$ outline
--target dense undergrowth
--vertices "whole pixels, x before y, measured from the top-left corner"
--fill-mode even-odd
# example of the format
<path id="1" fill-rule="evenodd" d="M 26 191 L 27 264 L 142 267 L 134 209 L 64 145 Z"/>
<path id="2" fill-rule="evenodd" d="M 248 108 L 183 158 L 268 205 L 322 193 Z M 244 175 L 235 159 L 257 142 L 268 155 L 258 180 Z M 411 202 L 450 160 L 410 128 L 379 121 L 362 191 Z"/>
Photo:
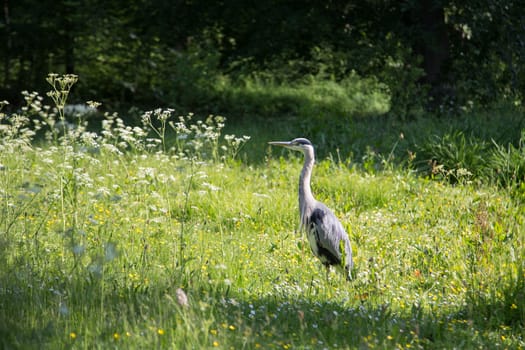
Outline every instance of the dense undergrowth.
<path id="1" fill-rule="evenodd" d="M 49 76 L 55 106 L 49 108 L 37 94 L 27 94 L 28 106 L 17 114 L 2 114 L 0 153 L 0 343 L 3 348 L 278 348 L 523 348 L 525 344 L 525 272 L 524 257 L 525 219 L 522 184 L 523 136 L 518 133 L 512 142 L 497 140 L 498 130 L 490 130 L 483 148 L 477 148 L 475 129 L 452 133 L 438 121 L 420 120 L 401 124 L 370 121 L 368 130 L 358 122 L 332 132 L 297 119 L 256 128 L 248 137 L 225 133 L 243 126 L 229 127 L 221 116 L 201 120 L 191 115 L 177 117 L 173 111 L 160 109 L 142 114 L 141 125 L 129 126 L 116 114 L 104 114 L 99 131 L 90 130 L 87 123 L 97 104 L 70 119 L 65 117 L 68 93 L 76 77 Z M 298 230 L 296 184 L 302 158 L 270 150 L 263 141 L 299 135 L 314 139 L 320 150 L 313 180 L 314 194 L 335 210 L 349 232 L 355 257 L 355 279 L 348 284 L 334 272 L 328 281 Z M 446 163 L 443 157 L 457 148 L 456 154 L 485 152 L 501 162 L 507 158 L 517 171 L 508 173 L 493 170 L 477 173 L 471 161 Z M 425 151 L 435 159 L 426 173 L 417 162 Z M 434 125 L 435 136 L 422 146 L 424 126 Z M 492 160 L 483 157 L 476 166 L 489 168 Z M 248 156 L 255 147 L 262 150 L 259 159 Z M 339 152 L 335 151 L 333 135 L 338 135 Z"/>

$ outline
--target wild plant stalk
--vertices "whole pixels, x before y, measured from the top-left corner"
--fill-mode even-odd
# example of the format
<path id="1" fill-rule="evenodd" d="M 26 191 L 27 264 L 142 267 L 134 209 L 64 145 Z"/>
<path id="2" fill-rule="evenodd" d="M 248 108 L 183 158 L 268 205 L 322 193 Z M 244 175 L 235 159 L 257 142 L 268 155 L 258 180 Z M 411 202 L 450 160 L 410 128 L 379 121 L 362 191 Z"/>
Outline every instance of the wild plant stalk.
<path id="1" fill-rule="evenodd" d="M 72 74 L 62 75 L 51 73 L 46 80 L 52 88 L 47 94 L 53 101 L 58 112 L 59 123 L 54 125 L 62 128 L 63 134 L 61 143 L 63 158 L 59 175 L 59 185 L 62 221 L 62 233 L 65 239 L 67 236 L 74 247 L 74 238 L 77 228 L 77 207 L 78 199 L 77 184 L 75 178 L 75 171 L 77 167 L 75 154 L 76 150 L 75 141 L 71 134 L 71 131 L 65 115 L 65 108 L 70 91 L 74 84 L 78 81 L 78 77 Z M 72 190 L 71 197 L 72 212 L 71 219 L 71 227 L 68 227 L 68 223 L 66 199 L 68 187 Z M 62 262 L 64 262 L 66 251 L 62 253 L 63 257 Z"/>
<path id="2" fill-rule="evenodd" d="M 8 233 L 8 219 L 7 221 L 8 215 L 8 197 L 7 195 L 2 193 L 2 195 L 4 202 L 4 208 L 3 212 L 1 216 L 3 218 L 2 220 L 5 226 L 4 227 L 4 232 Z M 7 177 L 8 173 L 5 171 L 6 169 L 5 165 L 1 164 L 0 165 L 1 169 L 0 170 L 3 176 L 2 175 L 3 184 L 2 188 L 6 189 L 9 187 L 7 186 L 9 182 Z M 3 108 L 7 105 L 9 104 L 9 102 L 4 100 L 5 101 L 0 101 L 0 121 L 2 121 L 6 118 L 6 114 L 2 112 Z"/>
<path id="3" fill-rule="evenodd" d="M 177 122 L 171 121 L 168 124 L 172 129 L 175 133 L 175 150 L 176 154 L 179 158 L 183 158 L 186 147 L 186 143 L 188 142 L 191 135 L 191 131 L 187 125 L 187 123 L 191 121 L 193 114 L 191 113 L 185 117 L 179 116 Z"/>
<path id="4" fill-rule="evenodd" d="M 142 121 L 144 125 L 148 127 L 159 137 L 162 148 L 163 153 L 166 153 L 167 149 L 166 142 L 166 126 L 171 115 L 174 110 L 172 109 L 164 109 L 166 110 L 159 109 L 154 110 L 146 112 L 142 117 Z M 153 114 L 160 123 L 160 126 L 157 127 L 152 120 L 152 116 Z"/>
<path id="5" fill-rule="evenodd" d="M 47 94 L 53 101 L 58 112 L 59 122 L 60 120 L 61 125 L 58 125 L 63 128 L 64 144 L 69 144 L 68 140 L 69 136 L 68 127 L 67 122 L 65 116 L 65 108 L 70 91 L 73 86 L 78 80 L 78 76 L 72 74 L 60 75 L 53 73 L 48 75 L 46 80 L 52 88 Z"/>
<path id="6" fill-rule="evenodd" d="M 383 166 L 387 169 L 392 170 L 393 166 L 393 161 L 395 157 L 395 152 L 397 148 L 400 141 L 404 140 L 404 135 L 402 132 L 399 137 L 394 144 L 389 153 L 387 157 L 387 158 L 382 160 Z"/>
<path id="7" fill-rule="evenodd" d="M 228 145 L 224 146 L 223 150 L 229 154 L 224 156 L 226 159 L 230 159 L 231 161 L 235 161 L 240 151 L 246 143 L 246 142 L 250 140 L 250 136 L 243 135 L 242 137 L 237 137 L 234 135 L 225 135 L 224 138 L 227 144 Z"/>
<path id="8" fill-rule="evenodd" d="M 190 171 L 187 177 L 187 182 L 184 191 L 183 195 L 182 214 L 180 220 L 179 243 L 179 258 L 178 265 L 184 270 L 186 260 L 184 255 L 185 247 L 186 249 L 185 238 L 186 222 L 188 218 L 189 210 L 189 204 L 191 189 L 193 185 L 193 180 L 196 173 L 195 166 L 195 160 L 192 156 L 189 161 L 190 165 Z"/>

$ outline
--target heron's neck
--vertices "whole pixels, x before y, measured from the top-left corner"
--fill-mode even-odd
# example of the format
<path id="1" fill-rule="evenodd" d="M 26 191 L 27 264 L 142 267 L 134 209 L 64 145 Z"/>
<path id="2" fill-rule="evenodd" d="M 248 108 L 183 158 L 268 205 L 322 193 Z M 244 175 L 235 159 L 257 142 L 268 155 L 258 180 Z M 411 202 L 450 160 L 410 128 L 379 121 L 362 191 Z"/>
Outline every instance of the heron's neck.
<path id="1" fill-rule="evenodd" d="M 308 204 L 314 204 L 315 200 L 312 193 L 310 184 L 312 172 L 315 160 L 313 150 L 304 151 L 305 161 L 300 177 L 299 182 L 299 202 L 301 213 L 305 213 Z"/>

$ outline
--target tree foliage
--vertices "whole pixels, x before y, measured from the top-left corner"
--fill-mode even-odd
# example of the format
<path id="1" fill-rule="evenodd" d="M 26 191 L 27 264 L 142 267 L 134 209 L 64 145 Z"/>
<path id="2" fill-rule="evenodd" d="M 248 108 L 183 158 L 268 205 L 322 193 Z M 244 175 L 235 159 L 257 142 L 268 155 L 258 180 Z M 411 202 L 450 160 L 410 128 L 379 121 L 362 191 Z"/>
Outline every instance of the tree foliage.
<path id="1" fill-rule="evenodd" d="M 4 0 L 0 29 L 0 38 L 3 47 L 0 51 L 0 94 L 11 101 L 17 100 L 19 90 L 39 88 L 45 84 L 44 78 L 49 71 L 80 74 L 78 89 L 86 96 L 102 97 L 125 104 L 160 103 L 193 107 L 199 104 L 214 104 L 217 98 L 217 86 L 222 83 L 249 79 L 266 79 L 278 83 L 302 82 L 312 78 L 340 82 L 353 75 L 376 79 L 388 87 L 393 114 L 410 115 L 414 108 L 427 107 L 443 109 L 474 104 L 489 104 L 502 98 L 521 103 L 525 82 L 525 35 L 525 2 L 514 0 L 424 0 L 306 1 L 274 0 L 255 2 L 240 1 L 168 0 L 115 0 L 110 2 L 98 0 L 24 0 L 14 1 Z"/>

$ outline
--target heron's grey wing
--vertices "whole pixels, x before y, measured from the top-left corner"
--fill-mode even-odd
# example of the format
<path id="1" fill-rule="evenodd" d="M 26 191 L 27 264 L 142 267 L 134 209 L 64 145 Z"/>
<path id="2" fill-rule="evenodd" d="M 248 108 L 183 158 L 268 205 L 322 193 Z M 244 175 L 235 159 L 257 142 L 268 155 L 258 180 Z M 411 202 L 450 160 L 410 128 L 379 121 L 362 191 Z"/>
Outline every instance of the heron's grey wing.
<path id="1" fill-rule="evenodd" d="M 319 203 L 312 213 L 311 218 L 311 223 L 315 232 L 319 254 L 323 256 L 329 264 L 336 265 L 341 264 L 341 252 L 340 243 L 343 239 L 346 249 L 347 234 L 339 220 L 335 216 L 330 209 L 321 203 Z"/>

